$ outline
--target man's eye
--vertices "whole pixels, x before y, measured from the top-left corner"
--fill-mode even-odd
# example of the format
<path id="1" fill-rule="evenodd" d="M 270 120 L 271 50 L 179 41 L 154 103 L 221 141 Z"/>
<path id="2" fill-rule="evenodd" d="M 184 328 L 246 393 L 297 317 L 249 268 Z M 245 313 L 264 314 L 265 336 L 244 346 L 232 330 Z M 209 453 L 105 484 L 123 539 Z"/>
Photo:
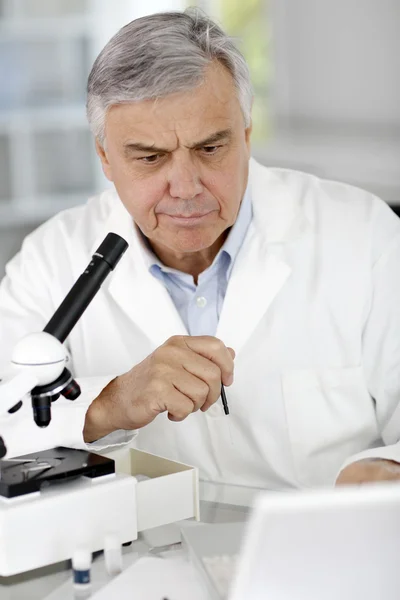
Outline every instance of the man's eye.
<path id="1" fill-rule="evenodd" d="M 203 146 L 203 151 L 207 154 L 215 154 L 221 146 L 205 146 L 204 148 Z"/>
<path id="2" fill-rule="evenodd" d="M 153 154 L 155 155 L 151 155 L 139 158 L 138 160 L 145 163 L 155 163 L 160 157 L 160 155 L 158 154 Z"/>

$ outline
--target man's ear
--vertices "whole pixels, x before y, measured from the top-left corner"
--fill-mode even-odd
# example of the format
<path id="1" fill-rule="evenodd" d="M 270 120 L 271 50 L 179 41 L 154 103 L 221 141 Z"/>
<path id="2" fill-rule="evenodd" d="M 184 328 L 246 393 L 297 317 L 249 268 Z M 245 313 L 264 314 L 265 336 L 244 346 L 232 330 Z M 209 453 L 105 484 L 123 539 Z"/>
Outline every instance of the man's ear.
<path id="1" fill-rule="evenodd" d="M 250 158 L 251 150 L 251 142 L 250 142 L 252 130 L 252 120 L 251 115 L 254 103 L 254 97 L 253 95 L 251 103 L 250 120 L 248 127 L 245 130 L 245 142 L 248 150 L 249 156 Z"/>
<path id="2" fill-rule="evenodd" d="M 248 149 L 248 150 L 250 156 L 251 148 L 251 142 L 250 142 L 252 130 L 252 122 L 251 120 L 249 125 L 245 130 L 245 142 Z"/>
<path id="3" fill-rule="evenodd" d="M 112 169 L 108 159 L 106 149 L 105 151 L 104 145 L 100 143 L 100 141 L 96 138 L 95 146 L 96 148 L 96 152 L 100 159 L 102 166 L 103 171 L 106 177 L 109 181 L 113 182 Z"/>

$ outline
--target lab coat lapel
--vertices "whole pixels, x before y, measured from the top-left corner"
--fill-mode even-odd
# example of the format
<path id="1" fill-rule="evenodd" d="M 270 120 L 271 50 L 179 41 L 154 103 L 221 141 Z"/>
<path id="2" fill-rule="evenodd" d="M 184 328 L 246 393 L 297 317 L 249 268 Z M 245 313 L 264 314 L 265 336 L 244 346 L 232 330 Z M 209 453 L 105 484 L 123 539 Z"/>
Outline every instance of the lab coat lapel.
<path id="1" fill-rule="evenodd" d="M 237 354 L 256 327 L 258 323 L 290 276 L 291 266 L 286 262 L 284 249 L 287 242 L 292 241 L 310 230 L 310 225 L 299 202 L 301 190 L 282 184 L 282 178 L 276 176 L 274 169 L 266 169 L 251 159 L 249 178 L 253 209 L 253 218 L 242 247 L 236 259 L 230 278 L 216 334 L 227 345 L 232 347 Z"/>
<path id="2" fill-rule="evenodd" d="M 243 247 L 236 260 L 229 282 L 216 334 L 227 345 L 233 348 L 238 355 L 238 353 L 290 275 L 291 269 L 286 263 L 272 252 L 267 249 L 251 225 Z"/>

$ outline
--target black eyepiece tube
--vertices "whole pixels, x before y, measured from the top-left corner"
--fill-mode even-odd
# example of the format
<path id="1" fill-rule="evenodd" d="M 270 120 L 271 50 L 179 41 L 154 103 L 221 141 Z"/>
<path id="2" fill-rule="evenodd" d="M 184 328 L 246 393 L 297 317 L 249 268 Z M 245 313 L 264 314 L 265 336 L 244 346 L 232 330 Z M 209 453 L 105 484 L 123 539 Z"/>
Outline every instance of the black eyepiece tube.
<path id="1" fill-rule="evenodd" d="M 91 261 L 85 270 L 73 286 L 61 304 L 43 330 L 56 338 L 63 343 L 100 288 L 108 274 L 113 270 L 128 247 L 127 242 L 121 237 L 114 233 L 109 233 L 93 255 Z"/>

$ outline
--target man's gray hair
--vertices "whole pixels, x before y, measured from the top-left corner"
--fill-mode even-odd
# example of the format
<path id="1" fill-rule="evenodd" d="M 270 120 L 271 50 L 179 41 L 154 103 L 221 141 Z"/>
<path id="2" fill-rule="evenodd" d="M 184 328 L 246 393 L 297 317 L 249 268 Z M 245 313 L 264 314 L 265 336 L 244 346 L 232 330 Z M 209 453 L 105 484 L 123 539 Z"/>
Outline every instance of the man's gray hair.
<path id="1" fill-rule="evenodd" d="M 247 63 L 231 38 L 224 33 L 220 27 L 201 11 L 192 8 L 182 12 L 167 12 L 155 14 L 134 20 L 118 31 L 107 44 L 96 59 L 88 79 L 87 114 L 91 129 L 96 138 L 103 144 L 105 140 L 105 119 L 107 111 L 113 105 L 163 97 L 173 93 L 185 91 L 200 85 L 204 77 L 205 68 L 214 60 L 219 61 L 231 74 L 236 88 L 246 127 L 250 124 L 251 107 L 253 95 Z"/>

